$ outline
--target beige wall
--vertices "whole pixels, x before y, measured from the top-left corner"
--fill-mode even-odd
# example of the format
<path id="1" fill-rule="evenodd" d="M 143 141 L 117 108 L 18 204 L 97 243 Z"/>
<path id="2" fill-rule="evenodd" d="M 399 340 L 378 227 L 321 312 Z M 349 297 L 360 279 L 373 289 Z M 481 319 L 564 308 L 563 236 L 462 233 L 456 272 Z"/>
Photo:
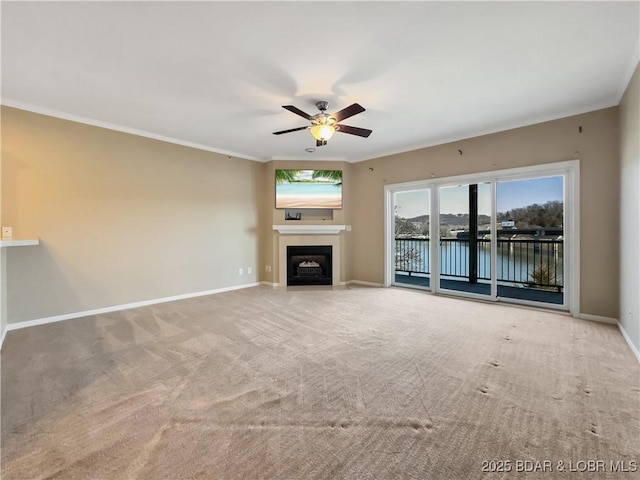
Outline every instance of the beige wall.
<path id="1" fill-rule="evenodd" d="M 41 237 L 41 246 L 7 249 L 8 319 L 10 323 L 257 282 L 258 254 L 258 196 L 264 166 L 258 163 L 225 156 L 4 107 L 2 111 L 2 224 L 13 226 L 14 237 Z M 247 275 L 247 267 L 253 267 L 253 274 Z"/>
<path id="2" fill-rule="evenodd" d="M 351 219 L 350 212 L 354 206 L 352 165 L 344 162 L 310 161 L 272 161 L 265 164 L 262 189 L 262 193 L 264 212 L 267 220 L 261 226 L 261 280 L 272 283 L 279 283 L 279 274 L 278 233 L 272 229 L 273 225 L 291 224 L 295 225 L 304 224 L 334 224 L 343 225 L 350 224 Z M 312 211 L 309 215 L 304 213 L 301 221 L 285 221 L 285 209 L 275 209 L 275 169 L 310 169 L 343 170 L 343 209 L 333 210 L 333 214 L 329 217 L 316 216 Z M 350 232 L 340 232 L 341 267 L 340 278 L 344 281 L 351 278 L 350 263 Z M 265 272 L 265 265 L 271 265 L 271 272 Z"/>
<path id="3" fill-rule="evenodd" d="M 2 128 L 2 223 L 14 227 L 14 236 L 38 236 L 43 240 L 40 247 L 8 249 L 8 321 L 14 322 L 250 283 L 258 279 L 275 283 L 278 273 L 278 241 L 271 225 L 284 223 L 284 211 L 275 209 L 275 168 L 307 168 L 342 169 L 344 173 L 344 208 L 323 222 L 353 225 L 353 231 L 341 234 L 342 267 L 341 279 L 383 283 L 383 273 L 383 186 L 388 184 L 569 160 L 578 152 L 581 162 L 581 313 L 618 318 L 619 242 L 606 239 L 619 230 L 619 188 L 620 184 L 618 108 L 612 108 L 485 136 L 353 164 L 341 162 L 277 161 L 262 164 L 233 158 L 3 107 Z M 245 274 L 248 266 L 254 267 L 253 275 Z M 317 218 L 300 223 L 319 223 Z M 237 274 L 241 266 L 245 275 Z"/>
<path id="4" fill-rule="evenodd" d="M 639 278 L 640 266 L 640 126 L 640 67 L 637 67 L 620 104 L 620 149 L 621 163 L 620 176 L 621 180 L 620 197 L 621 201 L 620 214 L 620 243 L 621 247 L 620 296 L 620 321 L 623 328 L 636 348 L 636 352 L 640 351 L 640 282 Z"/>
<path id="5" fill-rule="evenodd" d="M 353 228 L 352 273 L 354 279 L 376 283 L 384 282 L 384 186 L 390 184 L 556 162 L 574 159 L 577 151 L 581 162 L 581 232 L 581 313 L 618 319 L 618 294 L 619 250 L 617 235 L 619 224 L 618 216 L 619 166 L 618 131 L 618 108 L 614 107 L 585 114 L 401 154 L 384 157 L 354 164 L 352 170 L 354 203 L 351 212 Z M 584 133 L 578 133 L 581 125 Z"/>
<path id="6" fill-rule="evenodd" d="M 0 347 L 2 346 L 4 337 L 6 333 L 7 322 L 6 305 L 6 248 L 0 248 Z M 2 221 L 2 155 L 0 155 L 0 226 L 6 225 Z M 1 146 L 2 130 L 2 111 L 0 108 L 0 144 Z"/>

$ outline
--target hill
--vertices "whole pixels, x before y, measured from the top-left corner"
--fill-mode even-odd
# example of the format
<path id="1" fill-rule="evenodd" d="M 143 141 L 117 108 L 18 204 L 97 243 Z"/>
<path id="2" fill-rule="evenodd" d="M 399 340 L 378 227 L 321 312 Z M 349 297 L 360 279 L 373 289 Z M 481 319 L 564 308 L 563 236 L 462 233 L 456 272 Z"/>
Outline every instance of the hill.
<path id="1" fill-rule="evenodd" d="M 441 214 L 440 219 L 441 225 L 445 225 L 458 227 L 469 226 L 469 214 L 449 214 Z M 428 224 L 430 216 L 428 215 L 422 215 L 420 216 L 414 217 L 406 219 L 402 219 L 413 223 Z M 489 223 L 490 217 L 486 215 L 478 215 L 478 221 L 480 224 Z"/>

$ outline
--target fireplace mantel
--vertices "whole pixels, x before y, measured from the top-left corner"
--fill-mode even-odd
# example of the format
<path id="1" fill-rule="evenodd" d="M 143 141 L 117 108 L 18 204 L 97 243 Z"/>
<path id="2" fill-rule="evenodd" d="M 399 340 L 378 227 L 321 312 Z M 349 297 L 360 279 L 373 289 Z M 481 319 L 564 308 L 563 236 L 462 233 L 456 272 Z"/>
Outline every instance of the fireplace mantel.
<path id="1" fill-rule="evenodd" d="M 278 231 L 282 235 L 337 235 L 342 231 L 347 229 L 347 225 L 337 225 L 333 224 L 313 225 L 273 225 L 273 229 Z"/>
<path id="2" fill-rule="evenodd" d="M 332 246 L 332 285 L 341 285 L 343 274 L 341 271 L 341 246 L 344 236 L 339 234 L 341 231 L 346 230 L 346 225 L 314 225 L 309 224 L 296 226 L 290 225 L 273 225 L 275 231 L 279 227 L 285 227 L 277 237 L 278 253 L 274 260 L 275 264 L 279 266 L 274 273 L 274 282 L 280 286 L 287 287 L 287 246 L 308 246 L 312 245 L 321 246 Z"/>

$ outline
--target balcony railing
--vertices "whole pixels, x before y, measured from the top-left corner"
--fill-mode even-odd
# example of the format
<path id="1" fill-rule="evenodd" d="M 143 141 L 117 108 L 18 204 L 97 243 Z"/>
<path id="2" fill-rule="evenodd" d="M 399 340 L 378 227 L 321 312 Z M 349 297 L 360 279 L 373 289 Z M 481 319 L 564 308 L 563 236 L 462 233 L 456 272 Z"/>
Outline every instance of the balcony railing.
<path id="1" fill-rule="evenodd" d="M 497 268 L 496 277 L 498 282 L 504 285 L 513 285 L 562 292 L 563 286 L 563 239 L 506 239 L 498 238 L 497 243 Z M 430 242 L 428 238 L 395 238 L 395 271 L 410 274 L 430 274 L 431 270 L 429 250 Z M 452 239 L 444 238 L 439 240 L 440 256 L 440 275 L 449 278 L 469 278 L 469 239 Z M 477 239 L 477 280 L 491 281 L 490 239 Z"/>

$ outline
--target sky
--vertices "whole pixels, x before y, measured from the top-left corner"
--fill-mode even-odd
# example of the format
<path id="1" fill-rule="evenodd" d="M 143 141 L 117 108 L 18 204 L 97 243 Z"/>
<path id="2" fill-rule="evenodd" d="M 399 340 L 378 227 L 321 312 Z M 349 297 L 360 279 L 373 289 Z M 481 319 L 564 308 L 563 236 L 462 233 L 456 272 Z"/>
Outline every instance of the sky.
<path id="1" fill-rule="evenodd" d="M 543 204 L 549 201 L 563 201 L 563 176 L 550 177 L 525 180 L 520 180 L 497 183 L 497 212 L 503 212 L 516 208 L 524 207 L 535 203 Z M 403 192 L 396 194 L 397 214 L 404 218 L 412 218 L 417 216 L 429 214 L 429 193 L 426 189 L 409 192 Z M 440 188 L 440 213 L 468 213 L 468 185 Z M 479 183 L 478 188 L 478 209 L 480 214 L 491 215 L 490 183 Z"/>
<path id="2" fill-rule="evenodd" d="M 559 176 L 527 180 L 522 180 L 506 182 L 499 182 L 497 185 L 497 211 L 502 212 L 536 203 L 541 204 L 551 201 L 563 201 L 563 177 Z"/>
<path id="3" fill-rule="evenodd" d="M 296 179 L 310 181 L 314 179 L 312 177 L 315 170 L 298 170 L 298 172 L 296 175 Z"/>

